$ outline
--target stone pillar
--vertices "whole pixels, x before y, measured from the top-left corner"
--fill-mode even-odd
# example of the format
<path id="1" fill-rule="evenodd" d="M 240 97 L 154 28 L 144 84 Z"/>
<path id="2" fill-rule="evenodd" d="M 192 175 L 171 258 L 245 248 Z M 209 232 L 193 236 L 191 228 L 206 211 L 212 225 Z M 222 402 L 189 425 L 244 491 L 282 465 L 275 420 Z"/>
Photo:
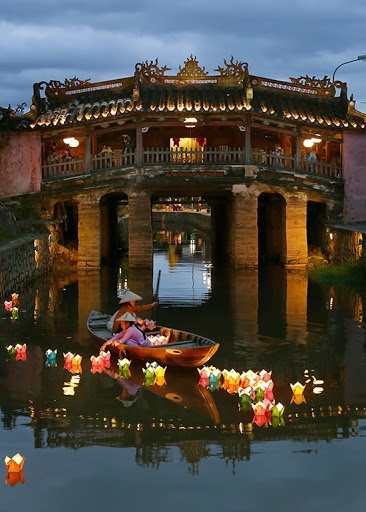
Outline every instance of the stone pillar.
<path id="1" fill-rule="evenodd" d="M 87 272 L 78 271 L 78 327 L 79 337 L 78 342 L 82 344 L 86 344 L 90 342 L 90 338 L 86 330 L 87 320 L 91 310 L 101 311 L 101 278 L 99 270 L 91 270 Z M 116 290 L 107 290 L 106 293 L 111 294 Z"/>
<path id="2" fill-rule="evenodd" d="M 229 257 L 231 264 L 237 267 L 258 267 L 258 231 L 257 222 L 258 200 L 257 195 L 253 193 L 244 185 L 234 185 L 229 218 L 229 248 Z"/>
<path id="3" fill-rule="evenodd" d="M 306 342 L 307 338 L 307 303 L 308 281 L 307 275 L 304 271 L 294 270 L 288 270 L 286 274 L 286 337 L 289 341 L 298 342 Z"/>
<path id="4" fill-rule="evenodd" d="M 87 197 L 81 197 L 78 202 L 78 269 L 83 269 L 100 268 L 101 262 L 101 232 L 100 211 L 99 198 Z"/>
<path id="5" fill-rule="evenodd" d="M 285 265 L 289 268 L 300 268 L 306 265 L 308 260 L 307 233 L 307 197 L 304 195 L 286 196 L 286 246 Z"/>
<path id="6" fill-rule="evenodd" d="M 230 277 L 230 283 L 234 332 L 233 340 L 234 342 L 234 352 L 245 349 L 250 351 L 250 347 L 256 345 L 258 340 L 258 273 L 257 269 L 244 269 L 242 270 L 232 270 Z M 253 361 L 251 360 L 247 362 L 249 368 Z"/>
<path id="7" fill-rule="evenodd" d="M 151 205 L 150 195 L 145 192 L 132 192 L 128 194 L 129 206 L 129 268 L 153 268 L 153 249 L 152 228 Z"/>

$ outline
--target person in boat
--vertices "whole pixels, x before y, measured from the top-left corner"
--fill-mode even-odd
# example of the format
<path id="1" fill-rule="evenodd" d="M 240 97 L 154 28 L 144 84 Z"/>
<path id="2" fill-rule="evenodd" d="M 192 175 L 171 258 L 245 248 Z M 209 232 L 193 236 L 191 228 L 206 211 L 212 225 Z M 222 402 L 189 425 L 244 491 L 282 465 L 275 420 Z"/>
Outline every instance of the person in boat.
<path id="1" fill-rule="evenodd" d="M 121 326 L 120 321 L 117 319 L 125 313 L 128 312 L 133 315 L 150 310 L 156 306 L 158 302 L 154 302 L 150 304 L 140 306 L 136 305 L 136 301 L 142 300 L 142 297 L 129 290 L 126 290 L 123 295 L 119 303 L 121 306 L 119 310 L 113 314 L 111 318 L 107 324 L 107 328 L 113 333 L 117 332 Z"/>
<path id="2" fill-rule="evenodd" d="M 121 322 L 122 331 L 118 333 L 103 345 L 103 351 L 109 344 L 124 344 L 129 346 L 142 347 L 150 347 L 151 345 L 150 341 L 137 325 L 137 320 L 135 316 L 128 312 L 127 312 L 117 319 Z"/>

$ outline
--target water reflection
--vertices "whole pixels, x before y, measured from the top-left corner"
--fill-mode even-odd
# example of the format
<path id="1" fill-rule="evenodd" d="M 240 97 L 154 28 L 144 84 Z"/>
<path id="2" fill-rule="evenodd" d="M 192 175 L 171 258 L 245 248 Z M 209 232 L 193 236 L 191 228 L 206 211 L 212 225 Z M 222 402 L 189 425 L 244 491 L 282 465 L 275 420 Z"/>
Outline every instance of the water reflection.
<path id="1" fill-rule="evenodd" d="M 325 456 L 319 448 L 321 441 L 344 440 L 350 451 L 354 440 L 361 442 L 365 432 L 366 404 L 366 355 L 363 317 L 366 289 L 361 286 L 357 290 L 323 287 L 308 281 L 305 274 L 274 267 L 259 271 L 230 271 L 211 266 L 207 239 L 198 232 L 160 230 L 155 238 L 154 273 L 128 272 L 125 259 L 114 268 L 71 276 L 53 276 L 20 294 L 20 320 L 13 324 L 8 316 L 1 319 L 0 340 L 3 350 L 0 354 L 0 400 L 2 433 L 24 431 L 32 434 L 32 441 L 24 441 L 24 451 L 62 447 L 76 449 L 87 446 L 131 448 L 136 468 L 162 468 L 181 461 L 189 473 L 200 479 L 206 463 L 219 465 L 237 474 L 243 461 L 266 460 L 271 446 L 278 446 L 276 442 L 291 441 L 291 448 L 281 460 L 290 460 L 299 454 L 311 454 L 331 465 L 331 453 Z M 222 345 L 211 363 L 220 368 L 233 368 L 239 372 L 251 368 L 256 371 L 266 368 L 272 371 L 276 401 L 285 404 L 283 423 L 259 426 L 255 424 L 252 410 L 238 407 L 238 394 L 228 394 L 223 388 L 212 391 L 199 386 L 199 372 L 167 369 L 165 385 L 144 386 L 142 368 L 132 365 L 130 379 L 121 378 L 114 361 L 109 369 L 91 374 L 90 355 L 97 355 L 97 348 L 90 338 L 85 326 L 90 309 L 99 309 L 111 313 L 117 309 L 119 294 L 126 285 L 143 296 L 147 303 L 152 299 L 159 268 L 161 272 L 160 303 L 155 319 L 159 324 L 184 329 L 219 341 Z M 78 353 L 83 357 L 79 373 L 71 373 L 63 368 L 62 353 Z M 6 360 L 5 346 L 27 343 L 26 361 Z M 46 366 L 46 349 L 57 349 L 56 366 Z M 289 383 L 307 383 L 304 393 L 294 397 Z M 315 388 L 323 388 L 323 392 L 315 393 Z M 61 457 L 57 450 L 52 457 Z"/>

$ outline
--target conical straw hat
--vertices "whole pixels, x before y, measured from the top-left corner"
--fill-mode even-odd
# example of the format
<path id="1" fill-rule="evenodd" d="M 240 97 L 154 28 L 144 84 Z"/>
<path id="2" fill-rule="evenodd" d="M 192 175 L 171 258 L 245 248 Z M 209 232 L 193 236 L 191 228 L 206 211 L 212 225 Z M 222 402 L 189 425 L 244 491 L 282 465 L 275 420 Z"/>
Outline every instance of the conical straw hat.
<path id="1" fill-rule="evenodd" d="M 133 300 L 135 301 L 142 300 L 142 297 L 129 290 L 125 290 L 119 302 L 120 304 L 132 301 Z"/>

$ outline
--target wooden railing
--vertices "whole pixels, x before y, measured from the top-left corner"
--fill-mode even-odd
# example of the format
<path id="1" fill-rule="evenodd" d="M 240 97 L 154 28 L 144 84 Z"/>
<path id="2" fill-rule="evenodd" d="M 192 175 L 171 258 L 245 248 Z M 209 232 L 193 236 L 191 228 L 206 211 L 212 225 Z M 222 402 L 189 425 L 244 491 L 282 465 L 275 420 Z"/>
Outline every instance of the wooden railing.
<path id="1" fill-rule="evenodd" d="M 71 159 L 64 161 L 60 162 L 56 162 L 48 164 L 44 164 L 42 168 L 43 172 L 43 179 L 50 179 L 54 177 L 60 177 L 81 174 L 85 173 L 85 163 L 84 159 Z"/>
<path id="2" fill-rule="evenodd" d="M 259 167 L 263 166 L 270 169 L 287 170 L 300 173 L 315 174 L 326 177 L 341 178 L 342 176 L 342 167 L 335 164 L 326 163 L 322 161 L 317 161 L 313 162 L 306 159 L 306 157 L 302 157 L 300 161 L 300 167 L 298 166 L 296 157 L 284 155 L 278 155 L 274 153 L 269 153 L 259 150 L 253 150 L 252 153 L 251 163 Z"/>
<path id="3" fill-rule="evenodd" d="M 290 170 L 292 171 L 296 170 L 296 158 L 291 156 L 283 155 L 278 155 L 274 153 L 267 153 L 261 150 L 252 150 L 251 164 L 258 166 L 264 166 L 269 168 L 278 169 Z"/>
<path id="4" fill-rule="evenodd" d="M 72 159 L 67 161 L 48 164 L 43 165 L 43 179 L 47 180 L 59 177 L 102 171 L 115 168 L 125 168 L 137 165 L 150 166 L 202 165 L 211 166 L 227 165 L 235 166 L 249 164 L 274 170 L 281 170 L 300 173 L 314 174 L 326 177 L 342 178 L 342 168 L 336 165 L 325 163 L 321 161 L 311 162 L 303 157 L 298 161 L 296 157 L 265 152 L 261 150 L 253 149 L 249 161 L 245 162 L 245 152 L 243 148 L 214 148 L 206 147 L 201 150 L 189 150 L 182 148 L 162 148 L 147 148 L 143 150 L 141 161 L 137 161 L 135 152 L 125 153 L 121 151 L 115 151 L 111 154 L 92 156 L 88 162 L 82 159 Z"/>
<path id="5" fill-rule="evenodd" d="M 161 147 L 163 148 L 148 148 L 143 151 L 143 163 L 147 165 L 182 164 L 194 164 L 198 165 L 205 164 L 226 164 L 231 165 L 240 164 L 244 164 L 244 150 L 239 148 L 230 148 L 226 149 L 218 148 L 202 148 L 202 150 L 190 150 L 183 148 L 173 148 L 175 149 Z"/>
<path id="6" fill-rule="evenodd" d="M 135 165 L 135 153 L 133 152 L 124 153 L 123 151 L 113 151 L 113 153 L 108 155 L 102 155 L 92 156 L 91 163 L 91 170 L 94 171 L 103 170 L 111 168 L 128 167 Z"/>

